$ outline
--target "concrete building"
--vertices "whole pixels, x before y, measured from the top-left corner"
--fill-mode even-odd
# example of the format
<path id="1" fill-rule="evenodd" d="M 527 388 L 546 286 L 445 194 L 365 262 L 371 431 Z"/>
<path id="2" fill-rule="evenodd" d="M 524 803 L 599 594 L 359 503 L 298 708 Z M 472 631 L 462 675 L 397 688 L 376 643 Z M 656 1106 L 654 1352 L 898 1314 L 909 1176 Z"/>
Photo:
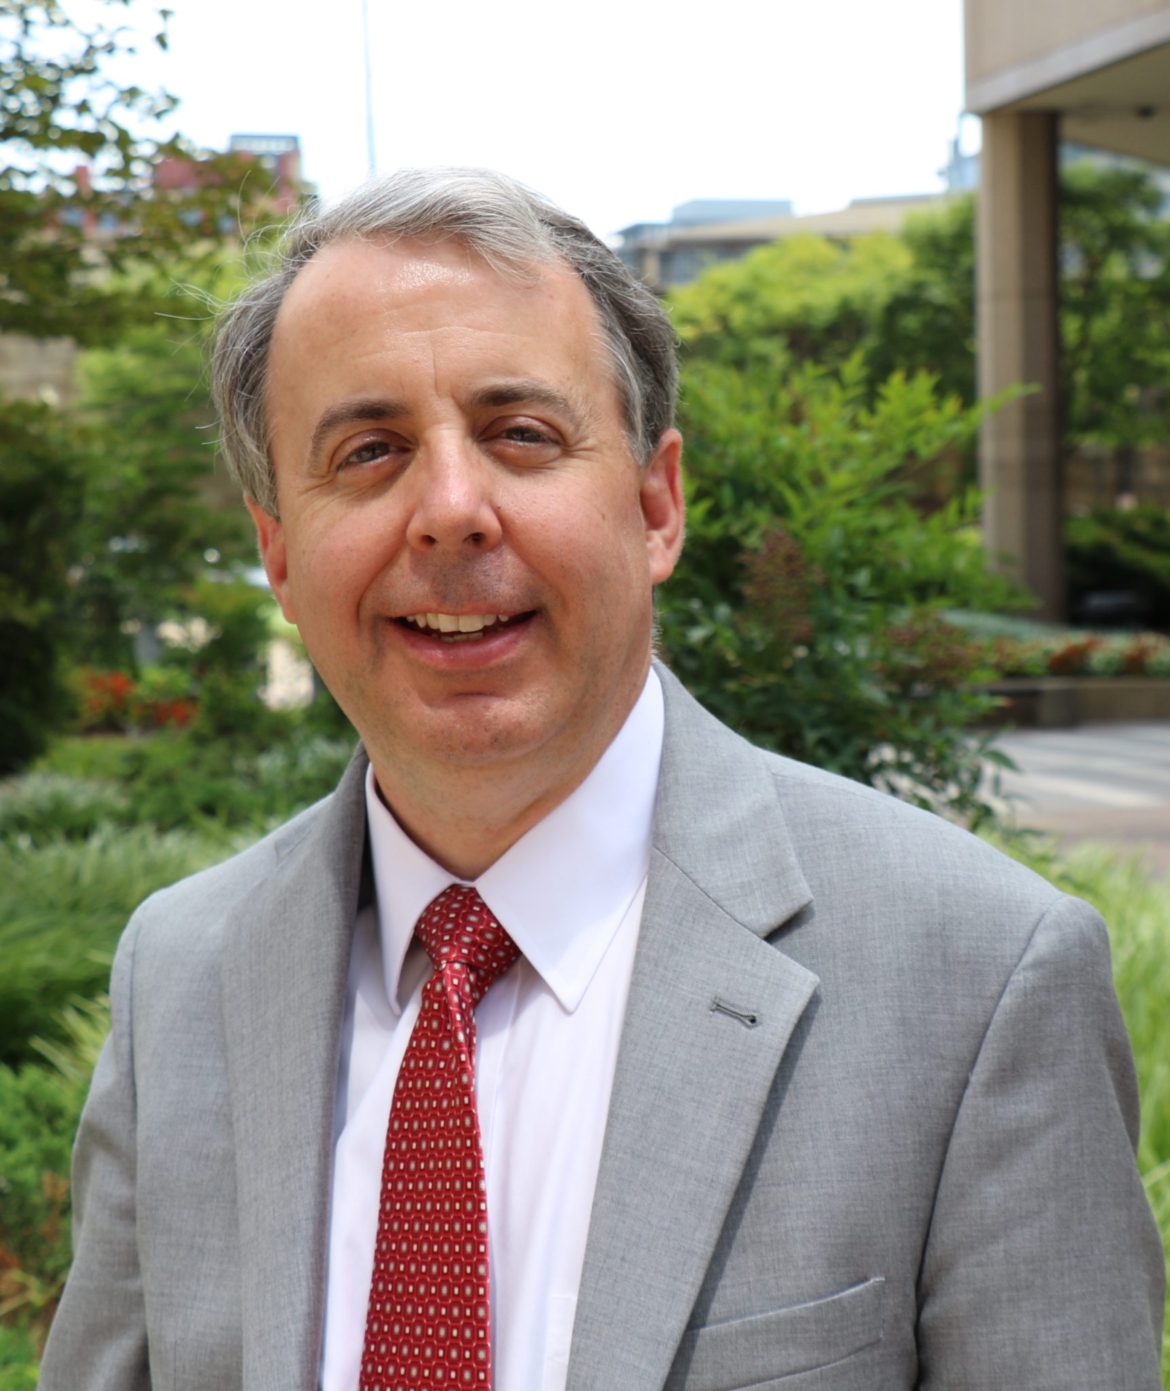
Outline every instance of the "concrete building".
<path id="1" fill-rule="evenodd" d="M 618 255 L 640 277 L 659 292 L 694 279 L 711 264 L 743 255 L 743 249 L 728 231 L 745 222 L 793 214 L 790 200 L 694 199 L 673 209 L 670 221 L 665 223 L 637 223 L 619 231 Z"/>
<path id="2" fill-rule="evenodd" d="M 676 209 L 669 224 L 636 224 L 621 231 L 618 255 L 658 294 L 692 280 L 713 264 L 738 259 L 754 248 L 796 233 L 811 233 L 843 240 L 879 230 L 897 232 L 910 214 L 937 204 L 944 195 L 927 194 L 853 200 L 846 208 L 833 212 L 803 216 L 793 215 L 791 203 L 753 204 L 695 200 Z M 712 216 L 712 210 L 730 210 L 730 216 Z M 754 207 L 767 211 L 744 211 Z"/>
<path id="3" fill-rule="evenodd" d="M 1040 391 L 1013 402 L 984 425 L 980 448 L 981 477 L 986 494 L 984 528 L 986 545 L 1035 594 L 1040 615 L 1063 617 L 1064 599 L 1058 310 L 1057 175 L 1060 140 L 1170 165 L 1170 0 L 965 0 L 966 104 L 983 122 L 978 229 L 978 340 L 980 392 L 987 397 L 1017 383 L 1035 383 Z"/>

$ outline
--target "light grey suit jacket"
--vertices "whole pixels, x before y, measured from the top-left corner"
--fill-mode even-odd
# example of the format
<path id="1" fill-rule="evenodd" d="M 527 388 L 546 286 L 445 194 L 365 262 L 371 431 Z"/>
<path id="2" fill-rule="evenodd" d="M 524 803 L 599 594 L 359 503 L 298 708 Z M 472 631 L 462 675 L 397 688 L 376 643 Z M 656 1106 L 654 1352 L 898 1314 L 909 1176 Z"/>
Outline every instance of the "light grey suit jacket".
<path id="1" fill-rule="evenodd" d="M 919 1387 L 935 1391 L 1156 1391 L 1165 1265 L 1133 1159 L 1138 1107 L 1131 1057 L 1111 985 L 1105 929 L 1092 911 L 952 826 L 858 785 L 753 749 L 706 715 L 666 673 L 666 730 L 651 870 L 592 1218 L 570 1358 L 569 1391 L 891 1391 Z M 113 973 L 114 1032 L 98 1067 L 75 1153 L 76 1261 L 46 1352 L 42 1391 L 312 1391 L 321 1337 L 334 1097 L 352 926 L 363 880 L 363 759 L 358 756 L 335 793 L 239 857 L 156 895 L 134 916 Z"/>

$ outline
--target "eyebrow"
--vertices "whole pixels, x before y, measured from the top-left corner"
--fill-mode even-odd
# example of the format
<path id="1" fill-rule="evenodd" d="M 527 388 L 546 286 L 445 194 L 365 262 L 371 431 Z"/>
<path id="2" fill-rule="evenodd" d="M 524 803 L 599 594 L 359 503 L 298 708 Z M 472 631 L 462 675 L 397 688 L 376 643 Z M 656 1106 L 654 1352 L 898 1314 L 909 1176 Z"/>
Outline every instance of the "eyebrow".
<path id="1" fill-rule="evenodd" d="M 309 448 L 309 460 L 316 459 L 327 438 L 339 427 L 395 418 L 408 413 L 404 403 L 388 398 L 361 398 L 343 402 L 328 408 L 319 419 L 312 433 Z"/>
<path id="2" fill-rule="evenodd" d="M 543 382 L 523 379 L 486 387 L 472 394 L 468 402 L 472 409 L 499 408 L 523 404 L 530 404 L 548 409 L 567 418 L 571 424 L 578 428 L 582 427 L 588 414 L 581 404 Z"/>

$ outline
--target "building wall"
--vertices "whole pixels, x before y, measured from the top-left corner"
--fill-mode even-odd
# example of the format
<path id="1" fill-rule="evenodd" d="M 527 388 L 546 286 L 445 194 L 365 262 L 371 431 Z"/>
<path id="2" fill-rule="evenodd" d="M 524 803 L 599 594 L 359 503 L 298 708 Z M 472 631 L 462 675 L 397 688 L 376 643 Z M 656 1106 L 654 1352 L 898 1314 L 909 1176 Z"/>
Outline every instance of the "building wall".
<path id="1" fill-rule="evenodd" d="M 978 112 L 1018 99 L 1040 89 L 1124 59 L 1167 40 L 1170 30 L 1170 2 L 1166 0 L 965 0 L 965 54 L 969 106 Z"/>

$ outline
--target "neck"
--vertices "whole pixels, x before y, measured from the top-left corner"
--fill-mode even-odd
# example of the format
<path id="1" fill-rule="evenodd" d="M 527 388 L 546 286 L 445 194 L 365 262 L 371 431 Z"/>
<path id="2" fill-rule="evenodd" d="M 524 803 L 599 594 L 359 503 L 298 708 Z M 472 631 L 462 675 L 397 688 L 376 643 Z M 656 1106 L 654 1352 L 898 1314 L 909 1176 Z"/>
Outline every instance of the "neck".
<path id="1" fill-rule="evenodd" d="M 597 761 L 594 757 L 563 773 L 552 785 L 539 785 L 533 777 L 509 776 L 498 767 L 459 770 L 455 777 L 434 775 L 434 770 L 398 767 L 370 752 L 380 798 L 410 838 L 435 861 L 459 879 L 474 881 L 583 782 Z"/>
<path id="2" fill-rule="evenodd" d="M 396 741 L 384 743 L 366 734 L 365 741 L 381 799 L 410 838 L 435 861 L 458 878 L 474 881 L 584 782 L 622 728 L 644 688 L 649 660 L 644 671 L 623 690 L 615 691 L 602 723 L 586 738 L 566 748 L 546 747 L 508 757 L 495 757 L 483 762 L 445 761 L 421 756 L 416 747 Z"/>

